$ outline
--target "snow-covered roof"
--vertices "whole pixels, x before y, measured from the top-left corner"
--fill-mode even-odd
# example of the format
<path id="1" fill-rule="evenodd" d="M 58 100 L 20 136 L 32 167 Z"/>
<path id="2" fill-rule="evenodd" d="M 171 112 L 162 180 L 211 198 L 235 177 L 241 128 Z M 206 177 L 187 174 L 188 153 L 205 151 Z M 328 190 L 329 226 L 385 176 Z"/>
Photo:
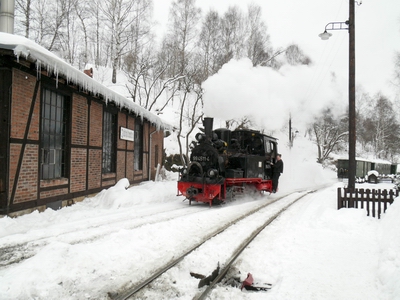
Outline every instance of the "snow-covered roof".
<path id="1" fill-rule="evenodd" d="M 81 87 L 85 90 L 92 93 L 97 96 L 102 96 L 105 100 L 105 102 L 112 101 L 120 108 L 124 108 L 147 120 L 159 129 L 163 128 L 165 129 L 171 127 L 164 123 L 158 116 L 138 105 L 131 100 L 101 84 L 78 69 L 72 66 L 51 52 L 34 42 L 24 37 L 6 33 L 0 32 L 0 48 L 4 49 L 13 50 L 15 56 L 19 59 L 21 56 L 35 62 L 39 72 L 44 67 L 49 73 L 53 73 L 58 79 L 58 76 L 64 77 L 68 83 L 72 83 Z"/>

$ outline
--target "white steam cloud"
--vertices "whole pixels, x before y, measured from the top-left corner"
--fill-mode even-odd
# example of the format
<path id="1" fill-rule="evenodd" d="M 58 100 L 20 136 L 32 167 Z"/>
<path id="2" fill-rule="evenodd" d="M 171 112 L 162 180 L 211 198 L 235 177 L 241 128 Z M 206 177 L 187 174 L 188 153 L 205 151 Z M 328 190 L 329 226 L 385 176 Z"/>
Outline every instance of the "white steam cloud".
<path id="1" fill-rule="evenodd" d="M 297 66 L 285 65 L 277 71 L 269 67 L 253 67 L 251 61 L 247 59 L 233 60 L 223 66 L 219 72 L 205 81 L 203 87 L 205 91 L 204 98 L 204 112 L 206 116 L 227 120 L 232 119 L 239 119 L 246 116 L 261 128 L 271 131 L 279 130 L 286 124 L 290 114 L 298 127 L 310 124 L 325 108 L 330 107 L 335 114 L 343 114 L 347 105 L 347 86 L 345 81 L 338 82 L 334 76 L 325 79 L 316 77 L 316 67 L 303 65 Z"/>

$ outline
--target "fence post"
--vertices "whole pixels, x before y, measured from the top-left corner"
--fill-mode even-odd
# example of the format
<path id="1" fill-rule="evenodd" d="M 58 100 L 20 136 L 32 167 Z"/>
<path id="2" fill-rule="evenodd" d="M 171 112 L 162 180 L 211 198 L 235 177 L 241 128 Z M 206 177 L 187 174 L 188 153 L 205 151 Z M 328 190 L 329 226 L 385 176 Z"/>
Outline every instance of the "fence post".
<path id="1" fill-rule="evenodd" d="M 348 200 L 348 208 L 354 208 L 354 202 L 353 193 L 356 191 L 352 189 L 347 189 L 349 195 Z"/>
<path id="2" fill-rule="evenodd" d="M 365 208 L 364 207 L 364 189 L 360 189 L 358 190 L 361 195 L 361 209 Z"/>
<path id="3" fill-rule="evenodd" d="M 342 205 L 343 203 L 341 195 L 341 188 L 338 188 L 337 191 L 337 200 L 338 210 L 342 208 L 344 206 Z"/>
<path id="4" fill-rule="evenodd" d="M 375 210 L 376 196 L 376 192 L 377 192 L 374 188 L 372 191 L 372 216 L 375 217 Z"/>

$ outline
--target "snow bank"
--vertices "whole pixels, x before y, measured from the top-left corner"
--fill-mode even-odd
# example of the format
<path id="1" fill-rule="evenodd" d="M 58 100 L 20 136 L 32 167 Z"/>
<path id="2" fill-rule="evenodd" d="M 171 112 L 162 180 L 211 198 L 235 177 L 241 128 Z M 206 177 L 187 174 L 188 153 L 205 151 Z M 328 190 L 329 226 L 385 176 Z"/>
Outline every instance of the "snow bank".
<path id="1" fill-rule="evenodd" d="M 378 233 L 378 243 L 380 247 L 378 275 L 379 282 L 378 283 L 384 292 L 388 294 L 388 299 L 399 299 L 400 295 L 400 287 L 399 283 L 400 275 L 400 237 L 399 233 L 400 225 L 400 198 L 396 198 L 394 202 L 382 217 Z"/>

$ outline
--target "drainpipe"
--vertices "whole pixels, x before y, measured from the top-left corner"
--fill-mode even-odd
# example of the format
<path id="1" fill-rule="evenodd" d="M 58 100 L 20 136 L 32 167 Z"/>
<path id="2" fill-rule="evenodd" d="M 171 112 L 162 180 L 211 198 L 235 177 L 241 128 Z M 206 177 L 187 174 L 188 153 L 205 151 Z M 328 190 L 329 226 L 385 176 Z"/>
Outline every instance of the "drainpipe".
<path id="1" fill-rule="evenodd" d="M 11 33 L 9 34 L 14 34 L 14 18 L 15 0 L 0 0 L 0 32 Z"/>
<path id="2" fill-rule="evenodd" d="M 151 165 L 152 149 L 152 135 L 158 131 L 156 130 L 155 130 L 149 134 L 149 156 L 148 163 L 149 161 L 148 166 L 148 179 L 150 182 L 151 178 Z"/>

